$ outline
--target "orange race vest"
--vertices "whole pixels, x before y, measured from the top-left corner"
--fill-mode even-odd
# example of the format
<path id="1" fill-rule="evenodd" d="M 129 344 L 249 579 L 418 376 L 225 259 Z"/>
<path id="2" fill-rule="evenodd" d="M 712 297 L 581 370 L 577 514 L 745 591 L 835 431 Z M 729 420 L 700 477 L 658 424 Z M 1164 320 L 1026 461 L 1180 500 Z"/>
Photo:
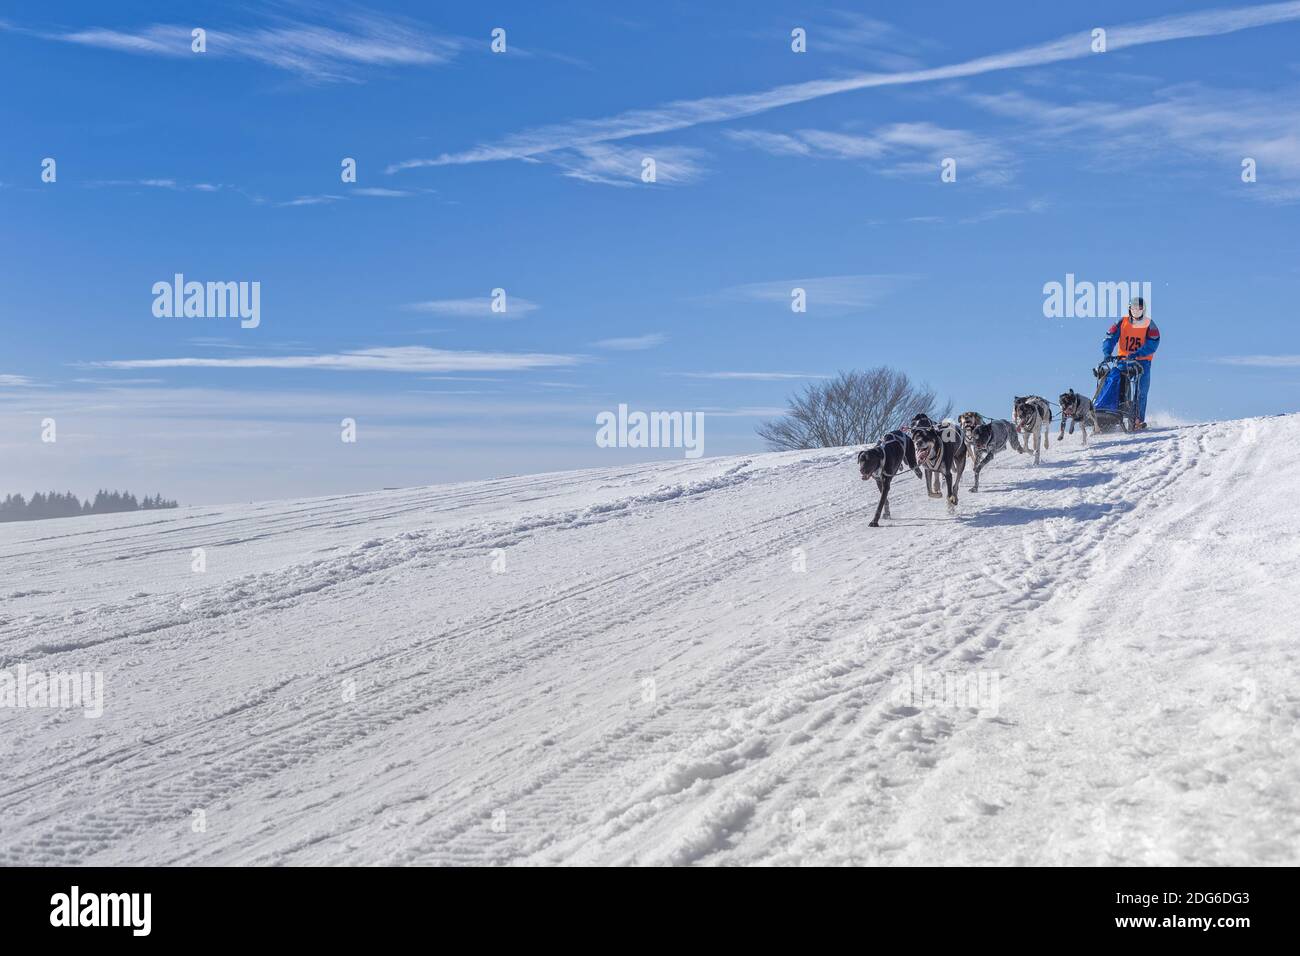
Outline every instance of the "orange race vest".
<path id="1" fill-rule="evenodd" d="M 1144 316 L 1136 324 L 1130 315 L 1125 314 L 1120 324 L 1120 333 L 1116 348 L 1116 354 L 1120 357 L 1124 357 L 1139 349 L 1145 344 L 1151 324 L 1149 316 Z M 1143 361 L 1150 361 L 1154 356 L 1148 355 L 1137 359 Z"/>

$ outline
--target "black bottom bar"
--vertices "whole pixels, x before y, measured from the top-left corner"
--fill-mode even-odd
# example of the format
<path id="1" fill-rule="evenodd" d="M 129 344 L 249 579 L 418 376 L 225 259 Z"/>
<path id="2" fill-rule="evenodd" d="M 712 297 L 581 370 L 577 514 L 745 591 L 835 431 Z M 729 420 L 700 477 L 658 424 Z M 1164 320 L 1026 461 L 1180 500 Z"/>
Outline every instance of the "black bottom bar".
<path id="1" fill-rule="evenodd" d="M 224 942 L 365 943 L 412 930 L 455 947 L 466 932 L 483 943 L 515 931 L 541 942 L 599 942 L 673 936 L 670 924 L 697 940 L 702 927 L 732 938 L 836 927 L 864 941 L 909 938 L 924 944 L 1055 940 L 1185 944 L 1195 939 L 1225 947 L 1287 938 L 1292 919 L 1293 869 L 877 869 L 672 875 L 567 871 L 543 876 L 526 870 L 498 873 L 437 869 L 84 869 L 0 869 L 0 912 L 5 943 L 52 942 L 75 935 L 77 943 L 220 943 Z"/>

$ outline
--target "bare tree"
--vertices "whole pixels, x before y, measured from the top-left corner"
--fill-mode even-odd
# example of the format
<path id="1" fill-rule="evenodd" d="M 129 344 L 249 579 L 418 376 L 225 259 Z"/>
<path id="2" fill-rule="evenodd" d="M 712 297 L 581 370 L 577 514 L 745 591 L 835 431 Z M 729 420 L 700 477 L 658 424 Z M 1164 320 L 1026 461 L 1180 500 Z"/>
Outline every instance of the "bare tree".
<path id="1" fill-rule="evenodd" d="M 788 450 L 868 444 L 884 434 L 906 423 L 922 411 L 939 421 L 952 413 L 951 401 L 939 410 L 935 391 L 927 386 L 913 384 L 905 373 L 882 366 L 870 370 L 841 372 L 833 379 L 809 384 L 789 400 L 789 409 L 785 416 L 761 423 L 756 430 L 771 450 Z"/>

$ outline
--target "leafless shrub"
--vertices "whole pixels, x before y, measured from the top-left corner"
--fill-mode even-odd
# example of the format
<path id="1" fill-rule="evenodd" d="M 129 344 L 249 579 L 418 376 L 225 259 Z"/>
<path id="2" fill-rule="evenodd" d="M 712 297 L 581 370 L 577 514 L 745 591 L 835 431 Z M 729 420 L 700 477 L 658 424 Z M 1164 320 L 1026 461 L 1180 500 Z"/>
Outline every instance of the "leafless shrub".
<path id="1" fill-rule="evenodd" d="M 842 371 L 833 379 L 809 384 L 789 400 L 789 411 L 782 417 L 761 423 L 756 430 L 771 450 L 791 450 L 869 444 L 887 432 L 907 423 L 917 414 L 924 412 L 939 421 L 952 413 L 952 403 L 938 409 L 936 392 L 927 386 L 914 384 L 905 373 L 883 366 L 863 371 Z"/>

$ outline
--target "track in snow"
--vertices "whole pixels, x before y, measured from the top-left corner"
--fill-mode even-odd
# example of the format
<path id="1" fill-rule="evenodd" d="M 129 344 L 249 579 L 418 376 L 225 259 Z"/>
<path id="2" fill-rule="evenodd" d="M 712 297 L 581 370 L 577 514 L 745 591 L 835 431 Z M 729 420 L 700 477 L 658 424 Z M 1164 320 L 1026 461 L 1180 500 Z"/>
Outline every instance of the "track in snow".
<path id="1" fill-rule="evenodd" d="M 1293 863 L 1300 857 L 1295 627 L 1281 595 L 1300 568 L 1300 513 L 1280 484 L 1300 457 L 1300 416 L 1201 425 L 1053 447 L 1040 468 L 1011 453 L 998 458 L 953 516 L 912 478 L 895 484 L 892 523 L 868 529 L 875 488 L 858 480 L 851 451 L 792 453 L 605 469 L 303 501 L 0 525 L 0 668 L 105 672 L 106 714 L 94 721 L 70 710 L 0 710 L 0 863 Z M 900 699 L 899 683 L 919 666 L 927 679 L 997 677 L 996 707 Z M 191 549 L 206 549 L 208 572 L 191 572 Z M 206 831 L 193 832 L 193 810 L 204 810 Z"/>

